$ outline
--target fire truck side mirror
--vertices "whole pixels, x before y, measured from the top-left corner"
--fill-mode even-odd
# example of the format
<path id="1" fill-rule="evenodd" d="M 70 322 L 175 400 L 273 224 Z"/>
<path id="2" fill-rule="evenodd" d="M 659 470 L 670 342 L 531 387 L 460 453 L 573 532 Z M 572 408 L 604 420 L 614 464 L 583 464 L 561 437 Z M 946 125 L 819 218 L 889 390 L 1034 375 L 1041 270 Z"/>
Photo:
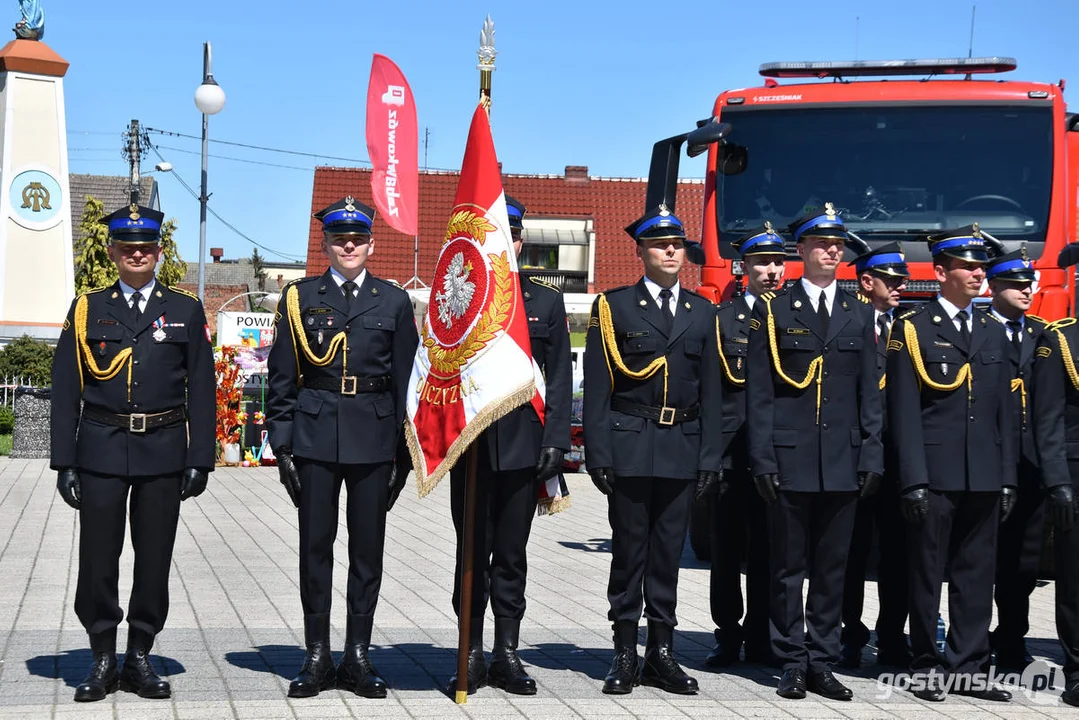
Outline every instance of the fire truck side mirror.
<path id="1" fill-rule="evenodd" d="M 695 157 L 706 151 L 709 146 L 723 140 L 731 131 L 731 124 L 719 122 L 714 120 L 704 123 L 686 135 L 688 157 Z"/>
<path id="2" fill-rule="evenodd" d="M 731 143 L 725 143 L 720 146 L 717 162 L 717 168 L 720 173 L 727 176 L 736 175 L 746 171 L 748 164 L 748 151 L 746 147 Z"/>

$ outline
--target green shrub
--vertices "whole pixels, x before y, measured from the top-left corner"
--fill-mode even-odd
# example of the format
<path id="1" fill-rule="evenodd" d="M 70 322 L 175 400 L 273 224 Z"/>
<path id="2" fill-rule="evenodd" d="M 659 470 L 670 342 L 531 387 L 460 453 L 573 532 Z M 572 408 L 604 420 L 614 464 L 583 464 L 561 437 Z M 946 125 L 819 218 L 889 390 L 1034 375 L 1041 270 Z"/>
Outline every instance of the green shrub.
<path id="1" fill-rule="evenodd" d="M 14 414 L 12 409 L 0 406 L 0 435 L 12 434 L 14 425 Z"/>

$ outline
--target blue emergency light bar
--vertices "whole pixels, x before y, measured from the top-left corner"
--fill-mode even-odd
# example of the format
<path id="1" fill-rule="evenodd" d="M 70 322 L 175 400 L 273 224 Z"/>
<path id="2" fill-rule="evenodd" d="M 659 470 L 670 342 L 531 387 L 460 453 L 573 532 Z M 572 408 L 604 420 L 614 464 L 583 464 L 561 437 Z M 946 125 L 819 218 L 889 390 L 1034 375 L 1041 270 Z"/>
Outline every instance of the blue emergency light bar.
<path id="1" fill-rule="evenodd" d="M 952 58 L 867 61 L 833 61 L 783 62 L 763 63 L 759 69 L 760 76 L 776 78 L 829 78 L 909 75 L 974 74 L 1009 72 L 1017 68 L 1017 60 L 1009 57 L 982 57 L 978 58 Z"/>

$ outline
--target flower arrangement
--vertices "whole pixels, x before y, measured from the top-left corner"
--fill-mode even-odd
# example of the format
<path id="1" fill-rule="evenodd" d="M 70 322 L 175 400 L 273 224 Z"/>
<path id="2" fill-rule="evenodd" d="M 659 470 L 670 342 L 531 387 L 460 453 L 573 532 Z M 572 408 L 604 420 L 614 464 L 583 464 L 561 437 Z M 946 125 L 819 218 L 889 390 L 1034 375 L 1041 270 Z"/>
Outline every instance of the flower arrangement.
<path id="1" fill-rule="evenodd" d="M 235 444 L 239 442 L 241 430 L 247 414 L 241 412 L 242 389 L 244 380 L 240 368 L 236 363 L 237 348 L 229 346 L 225 346 L 215 351 L 215 370 L 217 387 L 216 394 L 216 438 L 222 450 L 226 444 Z"/>

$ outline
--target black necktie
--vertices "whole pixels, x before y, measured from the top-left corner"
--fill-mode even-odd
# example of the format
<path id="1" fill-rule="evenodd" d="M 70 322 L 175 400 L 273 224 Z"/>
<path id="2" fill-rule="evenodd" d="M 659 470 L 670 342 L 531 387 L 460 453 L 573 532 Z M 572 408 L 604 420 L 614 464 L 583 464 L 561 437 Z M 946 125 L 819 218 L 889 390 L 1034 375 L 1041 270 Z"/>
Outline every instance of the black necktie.
<path id="1" fill-rule="evenodd" d="M 878 330 L 878 341 L 882 339 L 887 340 L 889 334 L 890 324 L 890 316 L 886 313 L 882 313 L 878 318 L 877 322 Z"/>
<path id="2" fill-rule="evenodd" d="M 357 287 L 356 283 L 352 281 L 347 281 L 342 284 L 342 289 L 344 293 L 346 301 L 346 306 L 350 311 L 354 297 L 354 294 Z"/>
<path id="3" fill-rule="evenodd" d="M 826 337 L 828 334 L 830 321 L 830 317 L 827 306 L 826 297 L 823 289 L 818 296 L 818 300 L 817 313 L 819 322 L 821 327 L 822 335 Z"/>
<path id="4" fill-rule="evenodd" d="M 968 313 L 964 310 L 960 310 L 955 317 L 960 321 L 960 335 L 967 348 L 969 348 L 970 342 L 970 332 L 967 325 Z"/>
<path id="5" fill-rule="evenodd" d="M 1006 325 L 1011 331 L 1011 339 L 1016 355 L 1017 360 L 1021 358 L 1022 326 L 1020 322 L 1016 321 L 1007 321 Z"/>
<path id="6" fill-rule="evenodd" d="M 669 302 L 674 295 L 670 289 L 662 288 L 659 293 L 660 309 L 666 323 L 666 328 L 669 335 L 673 327 L 674 319 L 673 313 Z"/>
<path id="7" fill-rule="evenodd" d="M 133 322 L 137 323 L 140 320 L 142 313 L 141 305 L 142 295 L 137 291 L 131 295 L 131 307 Z"/>

